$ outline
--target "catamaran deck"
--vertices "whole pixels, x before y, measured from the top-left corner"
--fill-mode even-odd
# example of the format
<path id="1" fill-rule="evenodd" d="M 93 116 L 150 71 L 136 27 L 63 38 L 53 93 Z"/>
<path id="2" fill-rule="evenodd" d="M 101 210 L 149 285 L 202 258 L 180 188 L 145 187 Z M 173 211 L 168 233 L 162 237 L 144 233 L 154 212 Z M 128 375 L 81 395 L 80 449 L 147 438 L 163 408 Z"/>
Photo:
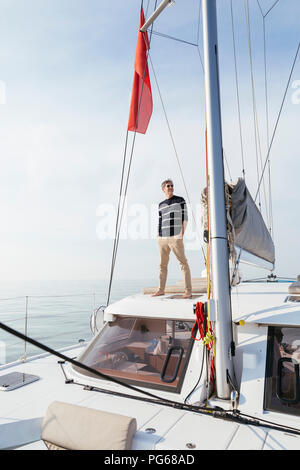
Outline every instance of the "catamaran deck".
<path id="1" fill-rule="evenodd" d="M 175 409 L 159 404 L 146 402 L 120 396 L 87 389 L 83 386 L 71 383 L 66 385 L 64 375 L 56 357 L 45 355 L 29 360 L 25 363 L 2 366 L 0 370 L 1 376 L 13 371 L 38 375 L 40 380 L 15 390 L 1 392 L 0 411 L 0 448 L 47 449 L 41 440 L 41 425 L 49 404 L 56 400 L 87 407 L 135 417 L 137 421 L 137 430 L 133 443 L 133 450 L 138 449 L 189 449 L 191 445 L 197 450 L 218 449 L 300 449 L 300 437 L 280 431 L 228 422 L 188 411 Z M 263 412 L 263 392 L 265 368 L 264 362 L 266 345 L 267 324 L 292 325 L 299 326 L 300 312 L 300 303 L 285 302 L 288 295 L 287 284 L 255 283 L 246 283 L 234 289 L 232 297 L 234 321 L 245 319 L 245 326 L 237 326 L 237 357 L 243 366 L 240 372 L 241 388 L 239 408 L 242 412 L 290 426 L 299 428 L 299 417 Z M 195 299 L 172 299 L 169 295 L 156 298 L 138 293 L 110 306 L 111 314 L 159 316 L 190 320 L 194 319 L 193 306 Z M 128 393 L 123 387 L 105 381 L 95 379 L 99 387 L 111 392 Z M 77 357 L 84 349 L 77 346 L 64 353 L 70 357 Z M 180 400 L 179 396 L 165 392 L 155 392 L 160 396 Z M 260 323 L 260 335 L 253 334 L 254 323 Z M 195 301 L 205 301 L 205 295 L 201 294 Z M 225 404 L 216 400 L 214 404 L 225 407 Z M 69 366 L 64 366 L 68 377 L 70 370 Z M 87 379 L 86 385 L 92 382 Z"/>
<path id="2" fill-rule="evenodd" d="M 56 358 L 50 356 L 35 360 L 14 367 L 14 371 L 20 371 L 39 375 L 41 380 L 19 389 L 9 392 L 3 392 L 0 407 L 1 412 L 0 427 L 0 448 L 41 449 L 47 450 L 41 439 L 41 424 L 47 408 L 52 401 L 56 400 L 120 414 L 133 415 L 137 419 L 138 429 L 133 442 L 133 450 L 143 449 L 147 450 L 158 449 L 188 449 L 190 444 L 194 445 L 196 450 L 223 449 L 233 450 L 238 449 L 300 449 L 300 438 L 272 430 L 230 423 L 194 413 L 171 409 L 163 406 L 132 400 L 129 407 L 128 399 L 86 390 L 82 387 L 71 384 L 65 384 L 61 369 Z M 78 354 L 82 348 L 78 348 L 68 352 L 71 357 Z M 148 429 L 156 430 L 153 434 L 149 434 Z"/>

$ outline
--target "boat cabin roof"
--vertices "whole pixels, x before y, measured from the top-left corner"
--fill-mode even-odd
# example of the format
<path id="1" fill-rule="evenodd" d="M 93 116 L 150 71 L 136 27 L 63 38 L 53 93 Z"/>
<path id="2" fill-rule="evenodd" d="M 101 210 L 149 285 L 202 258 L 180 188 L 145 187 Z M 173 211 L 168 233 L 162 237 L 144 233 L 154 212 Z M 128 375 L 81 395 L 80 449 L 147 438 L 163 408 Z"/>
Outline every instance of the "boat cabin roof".
<path id="1" fill-rule="evenodd" d="M 190 320 L 195 321 L 194 306 L 197 302 L 205 302 L 207 298 L 206 294 L 198 294 L 194 295 L 189 299 L 183 299 L 182 295 L 174 294 L 167 294 L 163 296 L 153 297 L 151 295 L 139 293 L 139 294 L 129 296 L 108 306 L 105 310 L 105 319 L 109 319 L 109 315 L 117 315 L 166 319 L 183 320 Z"/>
<path id="2" fill-rule="evenodd" d="M 247 323 L 266 325 L 275 325 L 300 326 L 300 302 L 294 301 L 288 292 L 289 283 L 285 282 L 245 282 L 240 284 L 232 289 L 232 303 L 233 321 L 238 322 L 242 320 Z M 109 321 L 112 316 L 116 315 L 180 320 L 195 321 L 194 306 L 197 302 L 207 302 L 207 294 L 194 294 L 191 299 L 182 299 L 182 294 L 167 294 L 163 296 L 153 297 L 150 295 L 140 293 L 129 296 L 109 305 L 105 310 L 105 320 Z"/>

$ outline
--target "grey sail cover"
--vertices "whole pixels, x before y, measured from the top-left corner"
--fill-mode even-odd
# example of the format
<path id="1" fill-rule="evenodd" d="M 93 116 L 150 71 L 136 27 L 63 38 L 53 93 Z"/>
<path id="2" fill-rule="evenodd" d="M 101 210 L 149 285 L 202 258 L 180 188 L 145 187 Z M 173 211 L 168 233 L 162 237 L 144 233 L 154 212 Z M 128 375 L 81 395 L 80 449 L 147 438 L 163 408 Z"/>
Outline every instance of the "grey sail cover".
<path id="1" fill-rule="evenodd" d="M 231 196 L 231 217 L 234 230 L 234 244 L 252 254 L 273 264 L 275 261 L 275 249 L 274 244 L 260 212 L 252 198 L 248 190 L 244 179 L 239 178 L 237 183 L 234 185 L 228 184 L 228 191 Z"/>

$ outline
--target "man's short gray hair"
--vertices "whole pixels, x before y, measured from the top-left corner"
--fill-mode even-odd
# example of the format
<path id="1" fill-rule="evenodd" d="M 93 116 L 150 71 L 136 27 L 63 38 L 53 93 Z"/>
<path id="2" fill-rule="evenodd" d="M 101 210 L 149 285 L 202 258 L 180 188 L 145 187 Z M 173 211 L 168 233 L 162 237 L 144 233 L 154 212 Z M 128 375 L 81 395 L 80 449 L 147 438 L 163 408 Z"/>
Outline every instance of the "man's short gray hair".
<path id="1" fill-rule="evenodd" d="M 174 184 L 172 183 L 174 182 L 170 179 L 166 179 L 168 180 L 164 180 L 161 185 L 162 189 L 164 189 L 164 188 L 167 184 L 168 183 Z"/>

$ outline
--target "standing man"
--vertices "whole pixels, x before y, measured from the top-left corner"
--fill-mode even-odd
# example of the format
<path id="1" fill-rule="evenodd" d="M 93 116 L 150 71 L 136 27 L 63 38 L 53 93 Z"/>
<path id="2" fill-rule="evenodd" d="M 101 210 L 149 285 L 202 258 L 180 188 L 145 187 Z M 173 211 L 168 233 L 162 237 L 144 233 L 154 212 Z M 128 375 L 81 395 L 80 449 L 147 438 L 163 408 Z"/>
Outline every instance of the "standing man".
<path id="1" fill-rule="evenodd" d="M 190 298 L 192 293 L 191 272 L 185 254 L 184 249 L 183 238 L 188 219 L 187 209 L 185 200 L 181 197 L 174 195 L 174 186 L 172 180 L 168 179 L 163 182 L 161 186 L 166 198 L 166 199 L 159 204 L 158 242 L 160 257 L 159 290 L 152 296 L 160 296 L 165 294 L 165 288 L 167 277 L 169 259 L 170 251 L 172 251 L 179 262 L 184 275 L 185 291 L 183 298 Z"/>

